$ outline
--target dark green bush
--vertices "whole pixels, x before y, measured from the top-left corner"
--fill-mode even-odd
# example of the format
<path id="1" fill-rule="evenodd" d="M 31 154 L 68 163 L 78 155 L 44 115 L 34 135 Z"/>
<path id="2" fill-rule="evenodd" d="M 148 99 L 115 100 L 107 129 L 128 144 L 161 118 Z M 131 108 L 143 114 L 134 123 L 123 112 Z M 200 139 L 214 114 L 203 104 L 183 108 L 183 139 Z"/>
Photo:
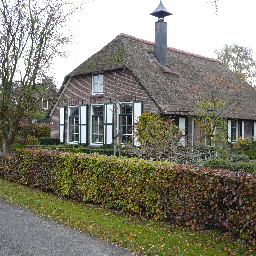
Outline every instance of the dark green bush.
<path id="1" fill-rule="evenodd" d="M 218 228 L 223 229 L 243 238 L 255 242 L 256 232 L 256 176 L 241 172 L 231 172 L 227 170 L 181 165 L 172 165 L 166 162 L 156 162 L 139 159 L 110 157 L 96 154 L 78 154 L 45 150 L 30 150 L 19 150 L 13 155 L 2 157 L 0 164 L 0 174 L 2 178 L 46 191 L 50 191 L 59 195 L 103 205 L 108 207 L 157 219 L 164 219 L 197 229 L 210 228 Z"/>
<path id="2" fill-rule="evenodd" d="M 231 162 L 227 160 L 224 160 L 215 158 L 213 159 L 209 159 L 204 162 L 203 166 L 207 167 L 216 168 L 225 169 L 236 172 L 241 171 L 243 171 L 249 173 L 256 173 L 256 163 L 248 162 Z"/>
<path id="3" fill-rule="evenodd" d="M 41 123 L 43 124 L 31 123 L 25 123 L 20 125 L 18 129 L 18 134 L 20 137 L 27 138 L 28 136 L 32 136 L 39 139 L 42 138 L 50 138 L 51 134 L 51 128 L 49 124 Z"/>
<path id="4" fill-rule="evenodd" d="M 41 138 L 40 141 L 40 145 L 59 145 L 60 143 L 60 139 L 58 138 Z"/>

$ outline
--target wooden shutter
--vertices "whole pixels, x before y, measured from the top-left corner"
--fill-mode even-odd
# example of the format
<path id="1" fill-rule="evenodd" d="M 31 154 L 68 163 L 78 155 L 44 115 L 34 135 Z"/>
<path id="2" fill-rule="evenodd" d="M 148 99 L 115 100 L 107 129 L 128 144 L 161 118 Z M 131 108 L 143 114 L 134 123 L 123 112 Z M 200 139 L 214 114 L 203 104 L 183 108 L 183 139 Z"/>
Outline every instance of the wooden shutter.
<path id="1" fill-rule="evenodd" d="M 88 136 L 87 129 L 88 111 L 88 105 L 80 105 L 79 108 L 79 143 L 82 144 L 87 144 Z"/>
<path id="2" fill-rule="evenodd" d="M 64 143 L 65 141 L 65 107 L 60 107 L 59 110 L 59 138 L 61 143 Z"/>
<path id="3" fill-rule="evenodd" d="M 136 124 L 137 124 L 139 120 L 139 116 L 142 114 L 143 110 L 143 102 L 141 101 L 134 101 L 133 104 L 133 120 L 134 132 L 133 130 L 134 134 L 133 145 L 136 146 L 140 146 L 140 142 L 139 142 L 137 137 L 135 136 L 136 130 Z"/>
<path id="4" fill-rule="evenodd" d="M 113 140 L 114 124 L 114 104 L 112 103 L 106 103 L 108 104 L 104 104 L 104 145 L 111 145 Z"/>

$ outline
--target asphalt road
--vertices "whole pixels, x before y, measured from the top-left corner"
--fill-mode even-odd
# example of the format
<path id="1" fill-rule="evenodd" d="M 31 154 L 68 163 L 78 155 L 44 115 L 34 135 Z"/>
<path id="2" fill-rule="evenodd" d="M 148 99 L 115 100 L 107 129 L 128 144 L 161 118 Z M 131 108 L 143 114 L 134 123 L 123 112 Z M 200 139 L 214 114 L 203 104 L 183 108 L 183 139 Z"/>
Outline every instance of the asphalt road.
<path id="1" fill-rule="evenodd" d="M 125 249 L 121 248 L 97 238 L 50 220 L 42 217 L 33 212 L 27 210 L 0 200 L 0 256 L 30 256 L 34 255 L 47 256 L 56 256 L 61 255 L 70 256 L 74 255 L 85 256 L 127 256 L 134 255 L 133 253 Z"/>

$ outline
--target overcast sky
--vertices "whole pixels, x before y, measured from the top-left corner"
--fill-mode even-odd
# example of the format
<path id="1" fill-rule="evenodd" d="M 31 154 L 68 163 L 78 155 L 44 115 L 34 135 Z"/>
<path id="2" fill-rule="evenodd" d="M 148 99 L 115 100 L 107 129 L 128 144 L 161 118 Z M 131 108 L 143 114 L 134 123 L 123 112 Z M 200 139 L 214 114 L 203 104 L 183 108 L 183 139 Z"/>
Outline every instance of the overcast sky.
<path id="1" fill-rule="evenodd" d="M 216 58 L 215 50 L 223 48 L 225 44 L 231 45 L 235 43 L 241 46 L 248 47 L 252 49 L 254 53 L 254 59 L 256 59 L 256 35 L 255 31 L 256 17 L 256 0 L 218 0 L 218 11 L 217 16 L 214 8 L 209 0 L 162 0 L 163 4 L 173 15 L 165 18 L 167 25 L 168 46 L 182 50 L 212 58 Z M 67 58 L 56 59 L 53 66 L 53 74 L 57 83 L 57 87 L 60 87 L 65 76 L 92 55 L 101 49 L 119 34 L 124 33 L 146 40 L 154 42 L 155 38 L 155 23 L 158 18 L 148 15 L 155 10 L 161 1 L 159 0 L 91 0 L 84 5 L 82 10 L 77 13 L 67 25 L 66 30 L 70 30 L 73 35 L 72 43 L 64 48 L 68 54 Z"/>

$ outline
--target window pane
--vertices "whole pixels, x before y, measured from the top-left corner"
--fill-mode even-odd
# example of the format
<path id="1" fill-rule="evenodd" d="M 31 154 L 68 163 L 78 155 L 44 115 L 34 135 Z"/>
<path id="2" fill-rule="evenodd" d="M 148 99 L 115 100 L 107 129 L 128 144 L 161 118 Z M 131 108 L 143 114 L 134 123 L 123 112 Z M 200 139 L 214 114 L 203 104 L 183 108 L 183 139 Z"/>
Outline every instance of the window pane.
<path id="1" fill-rule="evenodd" d="M 130 115 L 131 116 L 127 116 L 127 125 L 132 125 L 132 116 Z"/>
<path id="2" fill-rule="evenodd" d="M 120 114 L 132 114 L 132 104 L 122 104 L 120 108 Z"/>
<path id="3" fill-rule="evenodd" d="M 78 116 L 78 107 L 72 108 L 74 107 L 70 108 L 70 116 Z"/>
<path id="4" fill-rule="evenodd" d="M 125 114 L 125 105 L 121 105 L 120 110 L 120 114 Z"/>
<path id="5" fill-rule="evenodd" d="M 120 129 L 121 134 L 126 134 L 126 126 L 121 126 Z"/>
<path id="6" fill-rule="evenodd" d="M 127 116 L 120 116 L 120 124 L 121 126 L 126 125 L 127 121 L 125 120 L 127 120 Z"/>
<path id="7" fill-rule="evenodd" d="M 93 120 L 93 125 L 99 125 L 98 122 L 98 117 L 95 117 L 94 115 Z"/>
<path id="8" fill-rule="evenodd" d="M 132 105 L 130 104 L 128 105 L 126 105 L 126 114 L 132 114 Z"/>
<path id="9" fill-rule="evenodd" d="M 103 115 L 103 106 L 94 106 L 93 109 L 93 115 Z"/>
<path id="10" fill-rule="evenodd" d="M 98 84 L 98 75 L 95 75 L 93 76 L 94 84 Z"/>
<path id="11" fill-rule="evenodd" d="M 127 126 L 127 134 L 132 134 L 132 126 Z"/>

